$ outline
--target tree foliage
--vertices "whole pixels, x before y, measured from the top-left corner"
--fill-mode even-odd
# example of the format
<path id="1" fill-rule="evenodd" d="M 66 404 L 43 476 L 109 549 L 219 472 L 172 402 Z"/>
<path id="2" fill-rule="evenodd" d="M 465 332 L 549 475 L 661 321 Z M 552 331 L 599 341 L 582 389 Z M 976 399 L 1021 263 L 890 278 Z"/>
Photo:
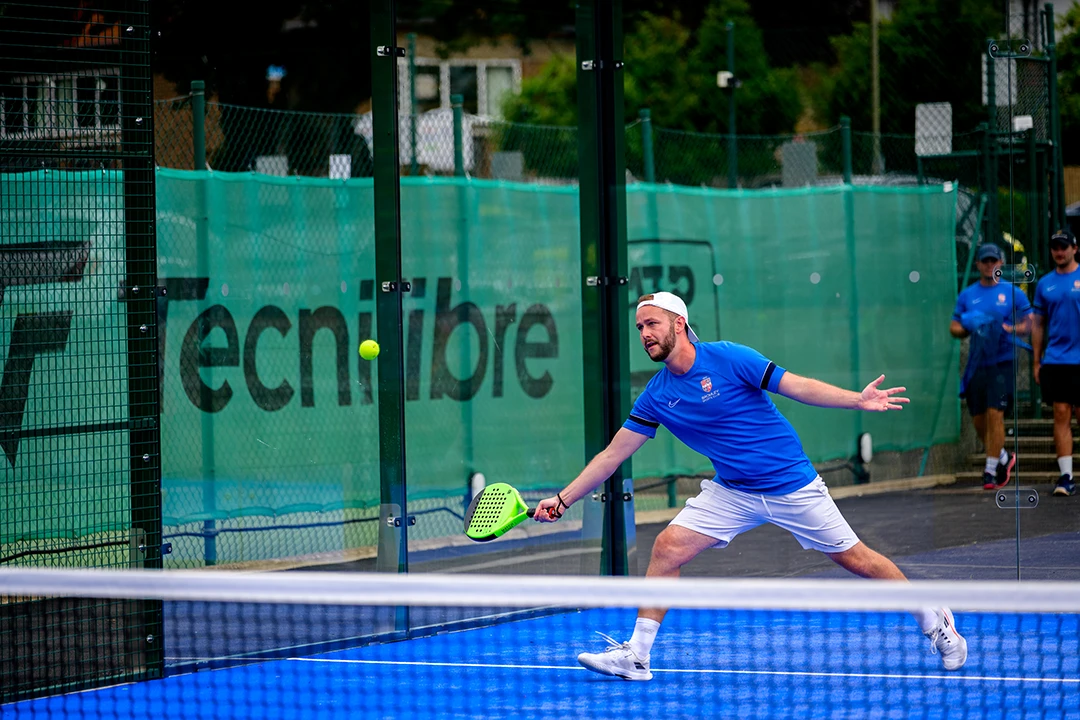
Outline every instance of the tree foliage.
<path id="1" fill-rule="evenodd" d="M 727 133 L 729 93 L 717 87 L 716 73 L 727 68 L 727 22 L 735 22 L 735 70 L 743 85 L 736 92 L 738 134 L 772 134 L 790 132 L 802 109 L 794 72 L 770 67 L 762 39 L 745 0 L 715 0 L 707 6 L 701 23 L 693 32 L 680 22 L 680 18 L 643 13 L 624 41 L 624 85 L 625 113 L 628 120 L 635 118 L 641 108 L 649 108 L 657 126 L 697 131 Z M 577 124 L 576 71 L 572 58 L 553 58 L 538 76 L 524 80 L 521 94 L 508 100 L 503 114 L 512 121 L 548 124 Z"/>
<path id="2" fill-rule="evenodd" d="M 268 107 L 266 72 L 269 65 L 280 65 L 288 71 L 281 84 L 281 90 L 272 106 L 284 109 L 349 112 L 370 96 L 369 5 L 365 0 L 344 3 L 327 0 L 154 0 L 155 18 L 155 68 L 186 93 L 192 79 L 206 80 L 208 92 L 226 103 L 259 107 Z"/>
<path id="3" fill-rule="evenodd" d="M 927 102 L 951 102 L 953 107 L 953 128 L 958 131 L 970 130 L 987 116 L 982 101 L 982 59 L 988 38 L 996 36 L 1002 24 L 1001 14 L 986 0 L 907 0 L 898 4 L 892 18 L 879 24 L 879 65 L 882 132 L 910 134 L 914 132 L 915 105 Z M 832 38 L 837 64 L 825 83 L 824 91 L 816 96 L 815 110 L 818 117 L 829 124 L 836 124 L 842 114 L 851 117 L 854 130 L 871 130 L 871 57 L 870 26 L 857 22 L 851 34 Z"/>
<path id="4" fill-rule="evenodd" d="M 1080 164 L 1080 4 L 1074 2 L 1062 20 L 1059 29 L 1061 34 L 1058 38 L 1057 48 L 1058 66 L 1058 95 L 1060 100 L 1061 116 L 1062 151 L 1065 163 L 1071 165 Z"/>

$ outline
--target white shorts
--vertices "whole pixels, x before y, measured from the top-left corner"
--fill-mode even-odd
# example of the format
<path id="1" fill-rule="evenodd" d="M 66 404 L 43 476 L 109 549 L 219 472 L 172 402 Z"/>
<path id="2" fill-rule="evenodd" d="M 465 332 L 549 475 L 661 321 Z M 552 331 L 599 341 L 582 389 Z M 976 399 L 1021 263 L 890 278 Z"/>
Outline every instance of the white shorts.
<path id="1" fill-rule="evenodd" d="M 838 553 L 849 549 L 860 541 L 840 512 L 830 495 L 827 487 L 820 477 L 795 492 L 784 495 L 766 495 L 730 489 L 712 480 L 702 481 L 700 494 L 687 500 L 685 506 L 671 522 L 717 540 L 713 547 L 724 548 L 739 534 L 768 522 L 791 532 L 804 549 L 812 549 L 827 553 Z"/>

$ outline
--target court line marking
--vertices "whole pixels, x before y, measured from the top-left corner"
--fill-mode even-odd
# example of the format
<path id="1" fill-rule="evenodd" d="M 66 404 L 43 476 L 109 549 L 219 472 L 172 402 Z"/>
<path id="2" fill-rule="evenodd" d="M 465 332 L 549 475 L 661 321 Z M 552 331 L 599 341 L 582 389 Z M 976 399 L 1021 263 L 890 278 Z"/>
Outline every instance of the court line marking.
<path id="1" fill-rule="evenodd" d="M 441 573 L 462 573 L 476 570 L 522 564 L 522 559 L 520 554 L 507 558 L 450 567 L 440 570 Z M 528 561 L 532 562 L 540 560 L 547 560 L 586 554 L 600 554 L 601 548 L 586 547 L 588 548 L 574 548 L 562 550 L 556 550 L 539 553 L 531 553 L 527 555 Z"/>
<path id="2" fill-rule="evenodd" d="M 917 680 L 943 680 L 1036 683 L 1080 684 L 1080 678 L 1042 678 L 958 675 L 954 674 L 922 675 L 878 673 L 847 673 L 721 669 L 653 669 L 652 673 L 776 676 Z M 579 666 L 528 665 L 417 661 L 396 661 L 318 658 L 288 658 L 292 661 L 319 663 L 404 666 L 474 668 L 534 670 L 587 670 Z"/>

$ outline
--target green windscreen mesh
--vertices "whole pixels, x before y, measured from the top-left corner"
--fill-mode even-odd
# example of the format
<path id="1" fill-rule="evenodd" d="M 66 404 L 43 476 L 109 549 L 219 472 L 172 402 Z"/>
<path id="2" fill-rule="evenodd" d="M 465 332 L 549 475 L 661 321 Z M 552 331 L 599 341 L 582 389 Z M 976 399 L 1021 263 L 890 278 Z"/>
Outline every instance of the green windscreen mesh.
<path id="1" fill-rule="evenodd" d="M 162 439 L 164 536 L 173 548 L 164 563 L 180 566 L 258 562 L 376 545 L 379 494 L 376 362 L 362 361 L 356 347 L 374 332 L 375 293 L 371 182 L 160 170 L 156 173 L 159 281 L 168 289 L 162 317 Z M 790 371 L 857 389 L 884 372 L 889 384 L 905 385 L 913 402 L 903 412 L 873 415 L 803 407 L 776 397 L 815 462 L 850 456 L 859 431 L 872 431 L 877 449 L 906 450 L 956 440 L 959 430 L 955 349 L 947 328 L 955 297 L 954 229 L 957 195 L 947 186 L 737 191 L 634 185 L 627 188 L 630 302 L 625 320 L 632 324 L 636 295 L 661 289 L 682 293 L 700 339 L 747 343 Z M 402 179 L 403 266 L 413 291 L 404 296 L 409 509 L 443 507 L 462 513 L 467 492 L 462 457 L 491 482 L 506 481 L 523 490 L 561 487 L 582 468 L 583 454 L 579 237 L 577 188 L 447 179 Z M 636 478 L 710 471 L 708 462 L 662 433 L 634 456 Z M 635 398 L 655 369 L 631 334 L 632 394 Z M 445 523 L 424 523 L 409 532 L 460 535 L 460 520 L 447 513 Z M 94 533 L 94 513 L 67 519 L 66 533 Z M 70 173 L 56 188 L 74 193 L 87 180 Z M 6 188 L 41 180 L 30 175 L 5 177 Z M 105 494 L 86 500 L 91 509 L 112 502 Z M 108 211 L 108 196 L 94 201 Z"/>
<path id="2" fill-rule="evenodd" d="M 727 340 L 751 346 L 787 370 L 855 390 L 884 373 L 887 386 L 904 385 L 912 403 L 900 413 L 873 415 L 812 408 L 774 396 L 774 400 L 796 428 L 813 462 L 853 456 L 858 432 L 871 432 L 878 450 L 907 450 L 955 440 L 960 430 L 955 345 L 947 329 L 956 296 L 954 246 L 956 194 L 951 186 L 899 188 L 843 187 L 794 190 L 725 191 L 637 185 L 627 189 L 630 295 L 658 290 L 676 290 L 687 300 L 691 323 L 701 340 Z M 635 477 L 708 471 L 711 465 L 663 432 L 634 456 Z M 656 368 L 635 344 L 630 355 L 635 397 Z"/>
<path id="3" fill-rule="evenodd" d="M 10 564 L 85 567 L 115 567 L 132 563 L 131 494 L 129 468 L 126 338 L 126 308 L 118 298 L 124 267 L 123 181 L 120 173 L 35 171 L 30 173 L 0 175 L 0 219 L 7 230 L 2 248 L 5 285 L 0 311 L 4 329 L 3 431 L 3 518 L 0 522 L 0 555 Z"/>
<path id="4" fill-rule="evenodd" d="M 0 13 L 0 415 L 0 567 L 161 568 L 161 519 L 154 172 L 149 4 L 141 0 L 51 0 L 47 2 L 3 2 Z M 0 596 L 0 704 L 31 696 L 157 677 L 163 668 L 160 601 L 11 596 Z"/>

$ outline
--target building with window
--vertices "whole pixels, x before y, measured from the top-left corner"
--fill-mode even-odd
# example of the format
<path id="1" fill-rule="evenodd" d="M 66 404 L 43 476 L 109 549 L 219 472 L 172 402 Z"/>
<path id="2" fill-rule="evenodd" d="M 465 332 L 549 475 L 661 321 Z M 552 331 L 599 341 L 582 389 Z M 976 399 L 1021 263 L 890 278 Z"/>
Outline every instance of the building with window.
<path id="1" fill-rule="evenodd" d="M 60 151 L 77 147 L 83 150 L 115 150 L 120 142 L 120 119 L 121 29 L 108 10 L 83 8 L 74 12 L 65 8 L 56 8 L 50 25 L 7 17 L 0 35 L 0 45 L 38 51 L 25 53 L 17 71 L 0 58 L 0 156 L 7 149 L 32 150 L 41 156 L 33 162 L 35 167 L 99 167 L 110 163 L 86 158 L 62 160 L 50 155 L 50 151 Z M 0 160 L 5 169 L 14 169 L 12 160 Z"/>

